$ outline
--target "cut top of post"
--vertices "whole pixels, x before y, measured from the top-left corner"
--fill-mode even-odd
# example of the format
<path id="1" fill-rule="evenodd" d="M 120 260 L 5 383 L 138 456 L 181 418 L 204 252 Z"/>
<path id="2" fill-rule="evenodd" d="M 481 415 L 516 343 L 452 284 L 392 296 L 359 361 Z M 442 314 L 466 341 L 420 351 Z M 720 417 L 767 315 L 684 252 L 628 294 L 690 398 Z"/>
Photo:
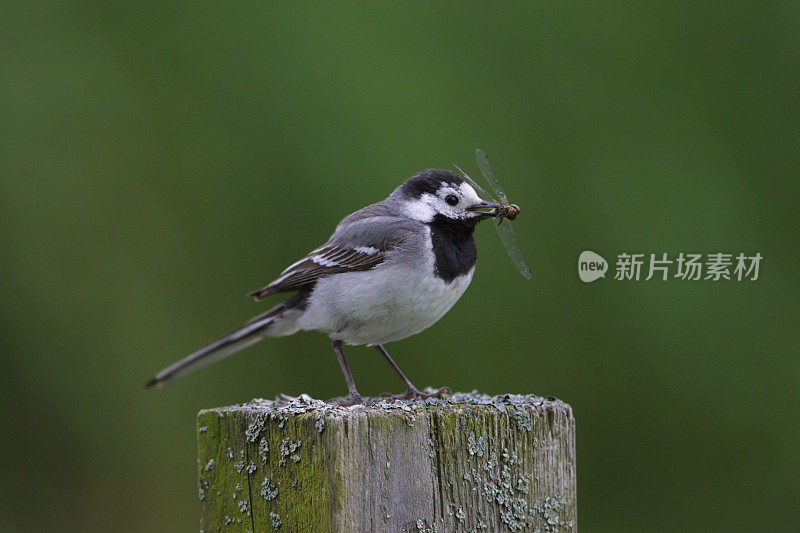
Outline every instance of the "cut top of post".
<path id="1" fill-rule="evenodd" d="M 482 531 L 517 531 L 521 530 L 574 531 L 576 526 L 576 489 L 574 423 L 571 407 L 560 400 L 529 395 L 490 396 L 474 392 L 416 401 L 382 401 L 370 406 L 341 407 L 307 397 L 277 401 L 257 399 L 245 404 L 200 411 L 198 416 L 199 476 L 203 529 L 209 531 L 222 527 L 230 531 Z"/>

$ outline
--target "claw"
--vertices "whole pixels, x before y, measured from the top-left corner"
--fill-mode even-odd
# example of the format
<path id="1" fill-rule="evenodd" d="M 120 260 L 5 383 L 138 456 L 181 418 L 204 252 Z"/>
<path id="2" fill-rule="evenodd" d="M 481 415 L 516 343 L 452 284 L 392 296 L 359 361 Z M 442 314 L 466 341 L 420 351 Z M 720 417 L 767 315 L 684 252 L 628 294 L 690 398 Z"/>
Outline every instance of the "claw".
<path id="1" fill-rule="evenodd" d="M 283 393 L 276 394 L 276 402 L 288 402 L 286 403 L 294 402 L 298 402 L 308 403 L 313 400 L 308 394 L 302 394 L 297 397 L 290 396 Z"/>
<path id="2" fill-rule="evenodd" d="M 451 393 L 450 389 L 448 387 L 444 387 L 435 390 L 428 387 L 426 390 L 431 392 L 422 392 L 412 386 L 404 393 L 400 395 L 394 395 L 387 393 L 382 394 L 381 397 L 392 400 L 422 400 L 434 397 L 438 398 Z"/>
<path id="3" fill-rule="evenodd" d="M 355 405 L 367 405 L 367 403 L 362 396 L 356 394 L 354 395 L 352 394 L 347 396 L 332 398 L 326 402 L 338 406 L 347 407 Z"/>

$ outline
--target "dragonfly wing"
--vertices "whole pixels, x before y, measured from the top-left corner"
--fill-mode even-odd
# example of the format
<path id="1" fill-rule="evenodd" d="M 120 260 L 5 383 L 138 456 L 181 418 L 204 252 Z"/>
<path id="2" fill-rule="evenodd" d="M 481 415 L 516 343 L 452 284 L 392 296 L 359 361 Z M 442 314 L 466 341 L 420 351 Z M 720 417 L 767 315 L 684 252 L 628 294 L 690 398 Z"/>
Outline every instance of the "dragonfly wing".
<path id="1" fill-rule="evenodd" d="M 495 174 L 488 158 L 484 152 L 480 149 L 476 149 L 476 158 L 479 169 L 482 173 L 502 204 L 508 204 L 508 199 L 501 186 Z"/>
<path id="2" fill-rule="evenodd" d="M 470 184 L 480 193 L 484 195 L 484 199 L 490 199 L 495 201 L 494 197 L 486 191 L 476 182 L 470 177 L 457 165 L 454 162 L 453 164 Z"/>
<path id="3" fill-rule="evenodd" d="M 532 275 L 531 270 L 518 243 L 510 223 L 507 220 L 506 223 L 495 226 L 508 254 L 525 279 L 531 279 Z"/>

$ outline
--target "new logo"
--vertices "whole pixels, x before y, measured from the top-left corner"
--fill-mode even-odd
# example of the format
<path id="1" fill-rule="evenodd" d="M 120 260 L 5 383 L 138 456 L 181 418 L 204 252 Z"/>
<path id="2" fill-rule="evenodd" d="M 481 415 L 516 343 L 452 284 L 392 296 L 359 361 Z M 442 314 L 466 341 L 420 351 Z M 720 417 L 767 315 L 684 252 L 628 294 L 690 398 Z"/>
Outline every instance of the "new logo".
<path id="1" fill-rule="evenodd" d="M 601 256 L 591 251 L 582 251 L 578 259 L 578 274 L 581 280 L 587 283 L 592 282 L 604 276 L 608 268 L 608 262 Z"/>

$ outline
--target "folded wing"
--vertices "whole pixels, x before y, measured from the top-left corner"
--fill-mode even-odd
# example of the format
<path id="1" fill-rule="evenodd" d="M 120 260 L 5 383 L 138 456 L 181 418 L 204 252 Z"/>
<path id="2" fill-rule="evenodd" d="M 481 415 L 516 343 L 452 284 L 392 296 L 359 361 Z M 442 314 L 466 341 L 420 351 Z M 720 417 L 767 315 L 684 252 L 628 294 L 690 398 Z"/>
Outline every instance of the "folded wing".
<path id="1" fill-rule="evenodd" d="M 387 253 L 407 239 L 415 228 L 409 227 L 408 221 L 383 216 L 359 219 L 338 228 L 336 232 L 326 244 L 314 250 L 287 268 L 271 283 L 248 294 L 258 300 L 279 292 L 310 290 L 319 278 L 337 273 L 360 271 L 374 268 L 386 260 Z"/>

